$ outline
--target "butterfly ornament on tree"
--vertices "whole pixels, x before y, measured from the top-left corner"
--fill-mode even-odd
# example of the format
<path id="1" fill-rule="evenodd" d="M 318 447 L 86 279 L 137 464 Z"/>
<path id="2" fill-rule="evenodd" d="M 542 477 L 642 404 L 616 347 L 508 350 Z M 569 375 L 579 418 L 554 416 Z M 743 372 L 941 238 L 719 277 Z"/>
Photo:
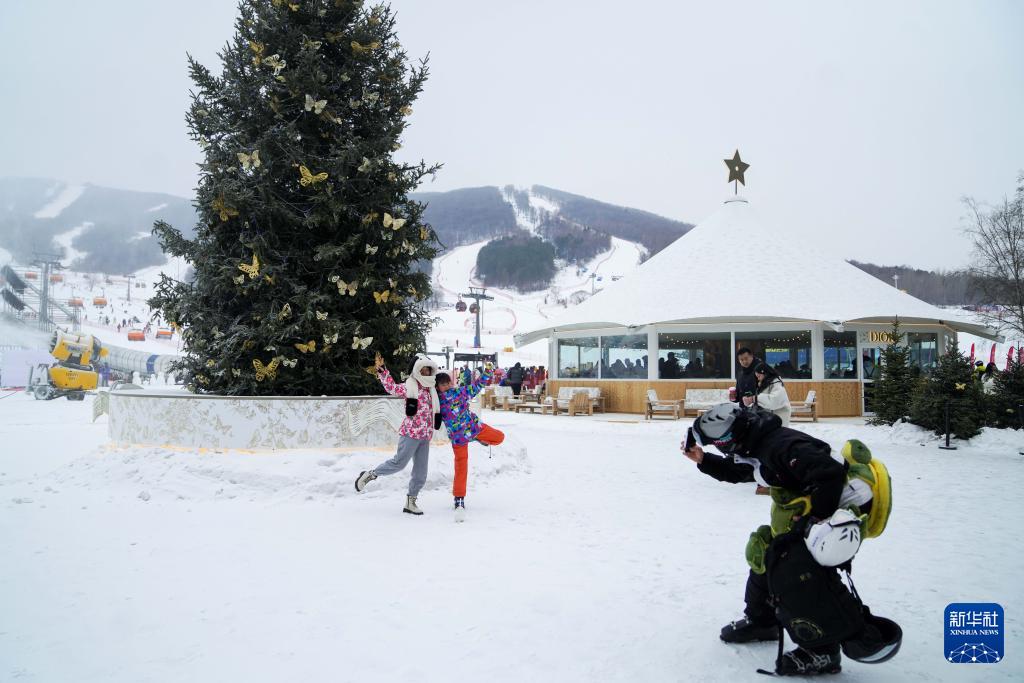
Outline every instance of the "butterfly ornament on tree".
<path id="1" fill-rule="evenodd" d="M 357 350 L 364 350 L 373 342 L 373 337 L 365 337 L 353 336 L 352 349 Z"/>
<path id="2" fill-rule="evenodd" d="M 253 359 L 252 363 L 254 368 L 256 371 L 256 380 L 260 382 L 269 377 L 272 380 L 276 378 L 277 370 L 280 363 L 280 358 L 276 357 L 265 366 L 259 359 Z"/>
<path id="3" fill-rule="evenodd" d="M 385 228 L 391 228 L 396 231 L 401 229 L 407 221 L 407 219 L 401 218 L 394 218 L 391 214 L 386 212 L 383 219 L 383 224 Z"/>
<path id="4" fill-rule="evenodd" d="M 317 100 L 307 93 L 305 96 L 305 103 L 304 108 L 306 112 L 312 111 L 316 114 L 321 114 L 327 105 L 327 99 Z"/>
<path id="5" fill-rule="evenodd" d="M 304 165 L 299 166 L 300 176 L 299 184 L 304 187 L 311 185 L 315 185 L 327 179 L 329 174 L 325 172 L 314 174 Z"/>
<path id="6" fill-rule="evenodd" d="M 240 214 L 237 209 L 227 205 L 223 193 L 212 201 L 211 208 L 216 212 L 217 212 L 222 222 L 226 222 L 232 217 L 236 217 Z"/>
<path id="7" fill-rule="evenodd" d="M 252 265 L 243 263 L 238 265 L 238 268 L 248 275 L 250 279 L 254 279 L 259 275 L 260 265 L 257 255 L 254 253 L 252 257 Z"/>
<path id="8" fill-rule="evenodd" d="M 242 165 L 244 171 L 248 171 L 252 168 L 258 168 L 262 165 L 259 156 L 259 150 L 254 150 L 249 154 L 242 152 L 240 152 L 236 155 L 239 161 Z"/>

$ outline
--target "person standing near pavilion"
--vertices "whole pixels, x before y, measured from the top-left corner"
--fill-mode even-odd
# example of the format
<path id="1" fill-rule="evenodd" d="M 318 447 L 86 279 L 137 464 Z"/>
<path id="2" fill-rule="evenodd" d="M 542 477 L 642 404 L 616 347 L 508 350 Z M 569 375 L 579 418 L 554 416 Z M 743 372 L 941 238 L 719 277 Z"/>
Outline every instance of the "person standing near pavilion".
<path id="1" fill-rule="evenodd" d="M 746 347 L 741 347 L 736 354 L 737 361 L 739 366 L 736 378 L 736 394 L 735 401 L 741 405 L 748 405 L 743 400 L 744 397 L 754 397 L 757 393 L 757 379 L 754 373 L 754 369 L 762 362 L 756 358 L 750 348 Z"/>

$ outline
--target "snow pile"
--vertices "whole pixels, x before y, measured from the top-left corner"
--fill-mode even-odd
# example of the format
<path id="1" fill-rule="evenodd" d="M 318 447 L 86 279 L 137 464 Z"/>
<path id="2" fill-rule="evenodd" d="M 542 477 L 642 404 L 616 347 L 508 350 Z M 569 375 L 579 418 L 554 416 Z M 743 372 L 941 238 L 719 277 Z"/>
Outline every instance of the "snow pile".
<path id="1" fill-rule="evenodd" d="M 394 449 L 252 451 L 232 449 L 219 450 L 121 446 L 107 444 L 87 455 L 72 461 L 43 477 L 36 482 L 57 489 L 99 490 L 124 498 L 146 493 L 145 501 L 219 501 L 239 498 L 251 502 L 322 501 L 353 495 L 353 481 L 361 471 L 370 469 L 392 455 Z M 506 475 L 530 472 L 526 448 L 513 437 L 494 449 L 474 448 L 473 478 L 475 486 Z M 442 492 L 450 490 L 454 468 L 452 448 L 445 443 L 431 447 L 431 468 L 424 490 Z M 385 496 L 395 500 L 408 485 L 408 473 L 378 479 L 365 493 L 370 498 Z"/>

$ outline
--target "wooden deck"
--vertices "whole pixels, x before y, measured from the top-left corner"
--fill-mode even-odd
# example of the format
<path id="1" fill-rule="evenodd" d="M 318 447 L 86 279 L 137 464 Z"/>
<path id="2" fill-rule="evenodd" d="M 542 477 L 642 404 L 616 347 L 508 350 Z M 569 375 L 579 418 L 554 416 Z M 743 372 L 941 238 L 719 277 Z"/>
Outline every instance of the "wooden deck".
<path id="1" fill-rule="evenodd" d="M 547 385 L 548 394 L 556 394 L 559 388 L 565 386 L 581 386 L 600 387 L 602 394 L 606 399 L 606 411 L 613 412 L 643 414 L 646 408 L 647 390 L 651 388 L 656 389 L 659 399 L 684 399 L 687 387 L 709 389 L 713 388 L 726 389 L 735 383 L 731 380 L 682 381 L 668 380 L 655 381 L 645 380 L 580 380 L 550 379 Z M 861 383 L 856 381 L 830 381 L 784 380 L 787 393 L 791 401 L 804 401 L 808 391 L 814 389 L 817 393 L 818 417 L 841 417 L 858 416 L 862 415 Z"/>

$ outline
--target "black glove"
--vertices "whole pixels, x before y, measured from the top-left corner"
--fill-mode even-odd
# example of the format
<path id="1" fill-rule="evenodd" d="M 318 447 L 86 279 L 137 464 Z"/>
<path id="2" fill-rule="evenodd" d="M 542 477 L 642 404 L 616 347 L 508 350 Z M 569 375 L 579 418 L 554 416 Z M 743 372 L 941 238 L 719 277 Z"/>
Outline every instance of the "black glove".
<path id="1" fill-rule="evenodd" d="M 405 410 L 406 416 L 411 417 L 415 416 L 417 412 L 418 400 L 413 398 L 407 398 L 405 402 Z"/>
<path id="2" fill-rule="evenodd" d="M 439 430 L 442 424 L 442 416 L 439 412 L 434 415 L 434 430 Z"/>

